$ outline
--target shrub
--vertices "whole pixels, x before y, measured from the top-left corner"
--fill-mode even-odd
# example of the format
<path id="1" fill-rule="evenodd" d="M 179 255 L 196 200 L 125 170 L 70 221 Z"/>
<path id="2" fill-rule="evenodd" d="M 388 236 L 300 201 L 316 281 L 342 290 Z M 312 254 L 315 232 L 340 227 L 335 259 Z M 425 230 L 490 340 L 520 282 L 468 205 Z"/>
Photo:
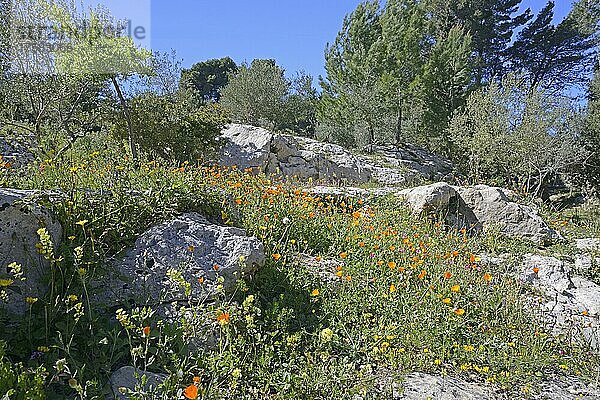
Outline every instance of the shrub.
<path id="1" fill-rule="evenodd" d="M 528 87 L 519 76 L 509 75 L 503 79 L 501 84 L 494 83 L 473 93 L 469 98 L 464 110 L 455 114 L 450 123 L 448 132 L 451 140 L 452 158 L 473 182 L 490 182 L 519 188 L 527 192 L 539 194 L 544 184 L 558 173 L 579 162 L 585 156 L 576 127 L 577 116 L 571 104 L 563 98 L 553 96 L 537 88 Z"/>
<path id="2" fill-rule="evenodd" d="M 196 106 L 189 92 L 181 91 L 171 95 L 161 96 L 151 92 L 144 93 L 134 98 L 130 104 L 132 123 L 139 134 L 138 143 L 141 149 L 153 155 L 169 160 L 175 160 L 180 162 L 210 159 L 219 146 L 218 136 L 221 130 L 228 120 L 224 109 L 217 104 L 211 103 L 204 105 Z M 118 120 L 113 127 L 113 133 L 120 138 L 126 138 L 127 131 L 126 126 L 122 121 Z"/>

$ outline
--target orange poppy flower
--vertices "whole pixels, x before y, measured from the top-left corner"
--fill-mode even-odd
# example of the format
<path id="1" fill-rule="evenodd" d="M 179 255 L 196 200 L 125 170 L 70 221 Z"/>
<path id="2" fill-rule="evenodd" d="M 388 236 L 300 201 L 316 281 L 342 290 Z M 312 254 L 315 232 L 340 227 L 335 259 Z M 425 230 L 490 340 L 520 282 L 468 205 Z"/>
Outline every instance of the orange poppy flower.
<path id="1" fill-rule="evenodd" d="M 455 314 L 459 316 L 460 316 L 464 315 L 465 311 L 465 310 L 461 308 L 458 308 L 454 310 L 454 314 Z"/>
<path id="2" fill-rule="evenodd" d="M 149 336 L 151 328 L 149 327 L 151 326 L 145 326 L 142 331 L 144 336 L 146 337 Z"/>
<path id="3" fill-rule="evenodd" d="M 277 253 L 273 254 L 272 253 L 272 258 L 276 261 L 277 261 L 281 258 L 281 254 Z"/>
<path id="4" fill-rule="evenodd" d="M 488 274 L 490 273 L 486 273 L 483 275 L 483 279 L 487 282 L 490 282 L 492 279 L 492 275 Z"/>
<path id="5" fill-rule="evenodd" d="M 427 271 L 423 270 L 422 270 L 420 274 L 418 276 L 419 279 L 424 279 L 425 275 L 426 277 Z"/>
<path id="6" fill-rule="evenodd" d="M 348 252 L 343 252 L 339 254 L 340 258 L 344 259 L 348 257 Z"/>
<path id="7" fill-rule="evenodd" d="M 217 320 L 219 324 L 224 325 L 228 324 L 230 320 L 230 314 L 226 312 L 223 312 L 217 316 Z"/>
<path id="8" fill-rule="evenodd" d="M 388 262 L 388 267 L 391 269 L 395 269 L 397 265 L 396 262 L 392 261 Z"/>
<path id="9" fill-rule="evenodd" d="M 194 376 L 193 378 L 193 382 L 197 384 L 198 383 L 200 382 L 201 378 L 198 376 Z"/>
<path id="10" fill-rule="evenodd" d="M 188 386 L 184 391 L 184 394 L 185 398 L 192 400 L 194 400 L 198 398 L 198 390 L 197 386 L 193 385 Z"/>
<path id="11" fill-rule="evenodd" d="M 445 279 L 449 279 L 454 275 L 450 272 L 446 271 L 443 276 L 444 276 Z"/>
<path id="12" fill-rule="evenodd" d="M 534 273 L 537 274 L 538 274 L 538 273 L 540 269 L 538 267 L 534 267 L 533 270 Z"/>

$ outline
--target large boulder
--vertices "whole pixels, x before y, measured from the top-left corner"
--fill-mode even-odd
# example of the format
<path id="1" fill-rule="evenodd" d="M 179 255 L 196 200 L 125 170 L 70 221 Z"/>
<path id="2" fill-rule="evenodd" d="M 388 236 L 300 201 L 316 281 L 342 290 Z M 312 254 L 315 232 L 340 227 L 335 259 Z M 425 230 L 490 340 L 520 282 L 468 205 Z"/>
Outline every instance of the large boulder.
<path id="1" fill-rule="evenodd" d="M 185 299 L 182 287 L 187 283 L 191 284 L 189 296 L 199 300 L 215 294 L 219 289 L 227 292 L 233 289 L 237 280 L 253 272 L 265 262 L 263 246 L 257 238 L 247 236 L 244 230 L 211 223 L 197 213 L 188 213 L 154 227 L 142 234 L 122 262 L 116 264 L 116 272 L 106 300 L 121 303 L 132 301 L 136 304 L 146 304 L 150 302 L 171 302 Z"/>
<path id="2" fill-rule="evenodd" d="M 247 125 L 229 124 L 221 133 L 221 138 L 225 143 L 221 150 L 219 161 L 219 165 L 230 166 L 236 166 L 243 169 L 250 168 L 255 168 L 264 171 L 269 160 L 271 143 L 273 137 L 272 133 L 264 129 Z"/>
<path id="3" fill-rule="evenodd" d="M 458 196 L 454 187 L 444 182 L 440 182 L 434 184 L 407 189 L 398 192 L 398 196 L 404 200 L 415 214 L 427 214 L 432 212 L 436 212 L 449 209 L 451 201 Z"/>
<path id="4" fill-rule="evenodd" d="M 489 227 L 495 227 L 508 236 L 520 237 L 538 243 L 547 243 L 559 239 L 560 235 L 546 224 L 536 210 L 531 207 L 517 203 L 515 195 L 505 189 L 483 185 L 467 188 L 461 187 L 455 188 L 460 199 L 459 206 L 468 208 L 477 219 L 472 221 L 470 215 L 465 215 L 462 224 L 479 229 L 485 229 Z"/>
<path id="5" fill-rule="evenodd" d="M 567 334 L 572 338 L 574 332 L 578 333 L 592 348 L 600 349 L 600 286 L 591 281 L 573 274 L 570 265 L 556 258 L 529 254 L 524 257 L 518 276 L 522 281 L 533 286 L 541 292 L 541 296 L 536 303 L 540 304 L 540 310 L 544 319 L 553 333 L 558 334 Z"/>
<path id="6" fill-rule="evenodd" d="M 44 280 L 49 271 L 49 262 L 40 253 L 37 248 L 40 238 L 37 230 L 45 228 L 55 249 L 60 244 L 62 237 L 62 228 L 60 224 L 51 214 L 48 210 L 36 204 L 33 198 L 36 192 L 11 189 L 0 189 L 0 264 L 0 278 L 4 283 L 0 289 L 5 290 L 5 301 L 0 300 L 0 307 L 13 313 L 22 314 L 27 310 L 28 306 L 24 299 L 28 297 L 42 297 L 46 291 Z M 17 277 L 7 269 L 11 263 L 16 263 L 21 266 L 23 276 Z M 11 280 L 12 284 L 6 286 Z"/>
<path id="7" fill-rule="evenodd" d="M 527 239 L 537 243 L 547 243 L 560 238 L 559 234 L 549 227 L 534 208 L 517 203 L 515 195 L 505 189 L 483 185 L 472 187 L 463 187 L 453 186 L 443 182 L 398 191 L 397 195 L 404 200 L 414 213 L 443 213 L 449 225 L 459 229 L 463 228 L 475 231 L 485 230 L 495 228 L 505 235 Z"/>

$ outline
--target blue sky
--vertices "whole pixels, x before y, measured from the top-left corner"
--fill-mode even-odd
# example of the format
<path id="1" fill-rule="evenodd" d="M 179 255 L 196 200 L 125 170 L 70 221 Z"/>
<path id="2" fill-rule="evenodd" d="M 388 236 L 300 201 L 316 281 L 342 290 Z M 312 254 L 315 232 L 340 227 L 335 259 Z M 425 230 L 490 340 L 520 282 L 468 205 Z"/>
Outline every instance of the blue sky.
<path id="1" fill-rule="evenodd" d="M 323 73 L 324 49 L 327 42 L 332 42 L 341 27 L 343 17 L 359 4 L 358 0 L 165 0 L 95 0 L 111 8 L 118 7 L 122 9 L 115 15 L 122 19 L 124 13 L 130 18 L 139 20 L 141 25 L 150 25 L 148 30 L 151 35 L 151 46 L 153 50 L 168 51 L 174 48 L 185 67 L 206 59 L 230 56 L 238 63 L 256 58 L 274 58 L 289 74 L 302 69 L 315 76 Z M 556 19 L 562 19 L 571 7 L 571 0 L 556 0 Z M 529 7 L 536 13 L 545 5 L 546 0 L 523 0 L 523 9 Z M 151 22 L 147 22 L 148 11 L 151 11 Z M 151 9 L 145 4 L 151 1 Z"/>

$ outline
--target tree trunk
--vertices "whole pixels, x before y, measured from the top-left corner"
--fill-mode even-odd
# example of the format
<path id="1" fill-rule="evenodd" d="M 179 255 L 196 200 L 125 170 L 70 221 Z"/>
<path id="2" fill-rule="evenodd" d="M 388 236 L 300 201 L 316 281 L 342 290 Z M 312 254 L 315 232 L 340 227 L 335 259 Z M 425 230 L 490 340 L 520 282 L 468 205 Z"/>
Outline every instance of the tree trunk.
<path id="1" fill-rule="evenodd" d="M 136 145 L 135 134 L 132 123 L 131 118 L 127 104 L 119 85 L 117 81 L 116 77 L 112 76 L 111 79 L 120 101 L 126 121 L 128 130 L 128 141 L 134 164 L 137 164 L 138 158 Z"/>
<path id="2" fill-rule="evenodd" d="M 402 110 L 403 106 L 403 101 L 400 93 L 398 94 L 399 100 L 396 125 L 396 135 L 395 139 L 396 145 L 400 145 L 402 138 L 402 122 L 403 114 Z"/>

